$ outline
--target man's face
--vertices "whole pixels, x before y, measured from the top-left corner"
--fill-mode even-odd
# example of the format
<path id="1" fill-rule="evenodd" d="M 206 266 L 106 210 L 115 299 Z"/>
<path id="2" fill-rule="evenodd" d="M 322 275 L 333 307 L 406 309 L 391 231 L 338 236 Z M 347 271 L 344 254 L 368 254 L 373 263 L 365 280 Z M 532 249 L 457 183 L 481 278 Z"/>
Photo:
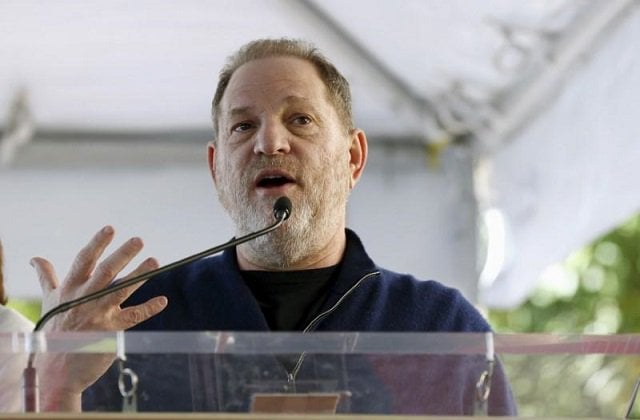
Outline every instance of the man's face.
<path id="1" fill-rule="evenodd" d="M 265 227 L 274 222 L 272 207 L 278 197 L 285 195 L 291 199 L 293 206 L 292 216 L 282 227 L 258 240 L 250 242 L 242 249 L 254 263 L 265 268 L 280 269 L 292 267 L 309 256 L 320 251 L 333 237 L 344 229 L 347 197 L 365 163 L 355 170 L 354 159 L 354 145 L 358 146 L 357 136 L 342 124 L 335 109 L 328 100 L 326 88 L 312 64 L 301 59 L 289 57 L 272 57 L 249 62 L 237 69 L 232 77 L 220 104 L 218 139 L 215 148 L 210 146 L 210 164 L 221 202 L 236 224 L 237 234 L 242 235 Z"/>

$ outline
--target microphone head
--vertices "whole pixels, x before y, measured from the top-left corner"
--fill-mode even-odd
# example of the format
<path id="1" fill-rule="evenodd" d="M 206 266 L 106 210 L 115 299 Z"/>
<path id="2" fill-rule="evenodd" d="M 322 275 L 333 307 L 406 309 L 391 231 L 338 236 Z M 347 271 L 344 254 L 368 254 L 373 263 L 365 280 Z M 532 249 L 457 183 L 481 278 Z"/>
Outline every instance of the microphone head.
<path id="1" fill-rule="evenodd" d="M 282 220 L 283 221 L 289 218 L 292 210 L 292 203 L 290 199 L 286 196 L 282 196 L 275 201 L 273 208 L 273 212 L 274 216 L 278 221 Z"/>

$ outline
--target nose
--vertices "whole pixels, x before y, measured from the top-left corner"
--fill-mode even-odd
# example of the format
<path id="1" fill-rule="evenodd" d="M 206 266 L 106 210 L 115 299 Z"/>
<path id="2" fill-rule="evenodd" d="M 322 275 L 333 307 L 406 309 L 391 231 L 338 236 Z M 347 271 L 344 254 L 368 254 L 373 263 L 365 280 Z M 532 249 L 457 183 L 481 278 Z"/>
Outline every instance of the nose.
<path id="1" fill-rule="evenodd" d="M 254 147 L 254 154 L 275 155 L 289 153 L 290 149 L 289 134 L 284 126 L 277 122 L 271 121 L 262 124 L 257 134 Z"/>

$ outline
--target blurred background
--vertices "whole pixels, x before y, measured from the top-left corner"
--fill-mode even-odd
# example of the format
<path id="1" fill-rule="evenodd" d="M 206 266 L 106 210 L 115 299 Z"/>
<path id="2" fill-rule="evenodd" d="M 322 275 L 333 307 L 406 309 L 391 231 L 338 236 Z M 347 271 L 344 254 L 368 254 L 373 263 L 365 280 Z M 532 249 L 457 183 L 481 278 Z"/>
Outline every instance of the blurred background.
<path id="1" fill-rule="evenodd" d="M 337 0 L 89 1 L 0 0 L 0 237 L 4 244 L 6 286 L 12 306 L 37 319 L 39 286 L 28 260 L 36 254 L 52 260 L 63 277 L 78 249 L 104 224 L 114 224 L 120 242 L 135 234 L 145 238 L 145 252 L 165 264 L 227 240 L 233 234 L 229 221 L 218 203 L 206 164 L 206 144 L 212 137 L 209 112 L 218 72 L 226 57 L 247 41 L 263 37 L 293 37 L 311 40 L 341 69 L 352 85 L 356 124 L 367 131 L 371 151 L 364 177 L 351 198 L 348 224 L 362 236 L 372 257 L 381 265 L 456 287 L 486 312 L 497 332 L 632 333 L 640 330 L 640 211 L 638 123 L 640 104 L 640 2 L 632 0 L 480 0 L 341 1 Z M 590 388 L 559 388 L 596 396 L 579 407 L 594 416 L 623 403 L 628 389 L 604 393 L 593 382 Z M 608 384 L 635 374 L 602 358 L 579 371 L 588 379 L 606 367 Z M 545 387 L 544 378 L 525 375 L 521 385 L 532 397 Z M 525 414 L 542 415 L 541 408 L 522 399 Z M 557 407 L 569 398 L 559 390 Z"/>

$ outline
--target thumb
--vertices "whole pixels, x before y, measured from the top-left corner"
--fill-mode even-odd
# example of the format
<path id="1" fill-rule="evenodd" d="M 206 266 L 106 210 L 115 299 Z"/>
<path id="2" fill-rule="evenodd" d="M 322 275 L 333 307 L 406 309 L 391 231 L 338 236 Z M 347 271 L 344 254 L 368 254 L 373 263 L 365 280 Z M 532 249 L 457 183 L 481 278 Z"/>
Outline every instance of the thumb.
<path id="1" fill-rule="evenodd" d="M 30 265 L 32 265 L 36 271 L 41 288 L 45 296 L 58 287 L 59 283 L 53 265 L 47 260 L 43 258 L 39 257 L 35 257 L 30 260 Z"/>

